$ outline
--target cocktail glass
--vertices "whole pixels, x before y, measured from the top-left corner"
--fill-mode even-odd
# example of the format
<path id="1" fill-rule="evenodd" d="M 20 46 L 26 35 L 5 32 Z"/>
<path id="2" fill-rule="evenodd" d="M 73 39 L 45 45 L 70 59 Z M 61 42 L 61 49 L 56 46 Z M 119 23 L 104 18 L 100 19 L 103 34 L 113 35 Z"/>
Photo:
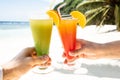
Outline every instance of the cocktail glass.
<path id="1" fill-rule="evenodd" d="M 67 59 L 71 59 L 75 57 L 69 55 L 69 52 L 75 50 L 76 44 L 76 38 L 77 24 L 77 19 L 67 18 L 61 18 L 61 19 L 57 27 L 58 29 L 58 33 L 59 31 L 60 36 L 64 49 L 65 57 L 66 55 Z M 74 64 L 75 63 L 68 63 L 67 66 L 69 67 L 66 67 L 70 69 L 71 68 L 75 69 L 73 68 Z M 73 64 L 72 65 L 72 66 L 69 65 Z"/>
<path id="2" fill-rule="evenodd" d="M 75 50 L 76 38 L 76 31 L 77 23 L 76 19 L 61 19 L 61 20 L 58 26 L 58 30 L 62 41 L 65 53 L 65 56 L 69 59 L 73 58 L 74 57 L 69 55 L 69 51 L 71 51 Z"/>
<path id="3" fill-rule="evenodd" d="M 67 56 L 67 59 L 72 59 L 75 57 L 70 55 L 69 54 L 70 51 L 74 51 L 76 48 L 76 41 L 77 29 L 77 25 L 78 19 L 69 17 L 67 17 L 63 18 L 65 17 L 61 18 L 58 25 L 57 26 L 60 37 L 64 48 L 64 53 L 66 58 Z M 83 68 L 82 69 L 81 64 L 78 60 L 73 61 L 75 62 L 70 62 L 66 64 L 61 64 L 63 65 L 62 68 L 66 70 L 74 71 L 75 74 L 85 74 L 89 71 L 85 68 Z M 65 15 L 68 16 L 70 15 Z"/>
<path id="4" fill-rule="evenodd" d="M 53 20 L 51 19 L 30 19 L 30 25 L 31 29 L 34 42 L 35 48 L 37 52 L 37 56 L 49 55 L 49 50 L 51 37 L 53 22 Z M 51 71 L 53 69 L 49 67 L 45 68 L 47 67 L 43 67 L 37 66 L 38 67 L 34 69 L 34 72 L 39 73 L 47 73 Z"/>

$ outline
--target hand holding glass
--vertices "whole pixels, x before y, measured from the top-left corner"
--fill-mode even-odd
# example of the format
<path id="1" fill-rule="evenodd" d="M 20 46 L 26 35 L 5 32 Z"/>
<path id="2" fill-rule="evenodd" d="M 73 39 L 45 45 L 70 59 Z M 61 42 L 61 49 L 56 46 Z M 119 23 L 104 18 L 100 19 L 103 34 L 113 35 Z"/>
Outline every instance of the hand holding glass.
<path id="1" fill-rule="evenodd" d="M 31 29 L 34 42 L 36 51 L 37 52 L 37 56 L 49 55 L 49 50 L 51 37 L 53 22 L 53 20 L 51 19 L 31 19 L 30 22 Z M 43 68 L 39 67 L 39 70 L 36 72 L 41 73 L 45 73 L 46 72 L 47 74 L 47 71 L 45 71 L 49 68 Z"/>

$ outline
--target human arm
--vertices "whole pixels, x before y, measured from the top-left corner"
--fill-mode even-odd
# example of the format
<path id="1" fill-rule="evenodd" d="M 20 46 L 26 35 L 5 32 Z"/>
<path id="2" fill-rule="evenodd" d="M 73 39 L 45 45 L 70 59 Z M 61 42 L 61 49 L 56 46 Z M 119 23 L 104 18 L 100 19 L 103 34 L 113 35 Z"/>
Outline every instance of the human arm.
<path id="1" fill-rule="evenodd" d="M 23 50 L 16 56 L 10 61 L 7 63 L 3 65 L 2 64 L 3 70 L 3 80 L 17 80 L 24 74 L 35 66 L 37 65 L 44 66 L 49 66 L 51 64 L 51 60 L 49 56 L 45 55 L 46 56 L 37 57 L 36 55 L 35 48 L 31 47 L 27 48 L 26 48 Z"/>
<path id="2" fill-rule="evenodd" d="M 75 58 L 72 60 L 66 60 L 70 62 L 71 61 L 73 61 L 79 58 L 95 59 L 107 58 L 112 59 L 120 59 L 120 40 L 116 41 L 109 42 L 105 43 L 99 43 L 91 42 L 86 40 L 78 39 L 76 43 L 77 43 L 76 46 L 76 50 L 71 52 L 70 51 L 70 55 L 74 56 Z"/>

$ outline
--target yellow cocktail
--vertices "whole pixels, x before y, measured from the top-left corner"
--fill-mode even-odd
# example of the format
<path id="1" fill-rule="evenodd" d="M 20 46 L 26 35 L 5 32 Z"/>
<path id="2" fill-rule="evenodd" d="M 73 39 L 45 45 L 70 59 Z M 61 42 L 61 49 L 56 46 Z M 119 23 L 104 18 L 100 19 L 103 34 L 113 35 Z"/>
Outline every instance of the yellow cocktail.
<path id="1" fill-rule="evenodd" d="M 53 20 L 51 19 L 30 19 L 30 24 L 33 38 L 35 46 L 36 52 L 37 52 L 37 56 L 49 55 L 49 50 L 51 37 L 53 22 Z M 53 68 L 49 66 L 50 67 L 46 67 L 36 66 L 38 68 L 34 68 L 34 72 L 37 73 L 47 73 L 52 71 L 53 69 Z"/>
<path id="2" fill-rule="evenodd" d="M 37 53 L 38 57 L 39 56 L 45 55 L 49 53 L 49 49 L 51 36 L 52 28 L 53 24 L 53 20 L 51 19 L 31 19 L 30 22 L 31 29 L 34 41 L 35 46 Z"/>

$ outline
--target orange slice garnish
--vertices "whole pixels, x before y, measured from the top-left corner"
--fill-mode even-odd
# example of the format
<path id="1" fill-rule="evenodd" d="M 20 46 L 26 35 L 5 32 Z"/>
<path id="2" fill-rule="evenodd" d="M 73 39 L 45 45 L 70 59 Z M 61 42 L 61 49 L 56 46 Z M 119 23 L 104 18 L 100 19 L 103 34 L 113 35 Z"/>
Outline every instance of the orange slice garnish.
<path id="1" fill-rule="evenodd" d="M 57 12 L 58 11 L 50 10 L 48 11 L 47 12 L 48 16 L 54 20 L 52 21 L 56 24 L 54 25 L 58 25 L 59 24 L 60 18 Z"/>
<path id="2" fill-rule="evenodd" d="M 74 18 L 77 18 L 78 19 L 78 23 L 83 29 L 85 27 L 86 23 L 86 18 L 84 14 L 78 11 L 73 11 L 69 14 Z"/>

